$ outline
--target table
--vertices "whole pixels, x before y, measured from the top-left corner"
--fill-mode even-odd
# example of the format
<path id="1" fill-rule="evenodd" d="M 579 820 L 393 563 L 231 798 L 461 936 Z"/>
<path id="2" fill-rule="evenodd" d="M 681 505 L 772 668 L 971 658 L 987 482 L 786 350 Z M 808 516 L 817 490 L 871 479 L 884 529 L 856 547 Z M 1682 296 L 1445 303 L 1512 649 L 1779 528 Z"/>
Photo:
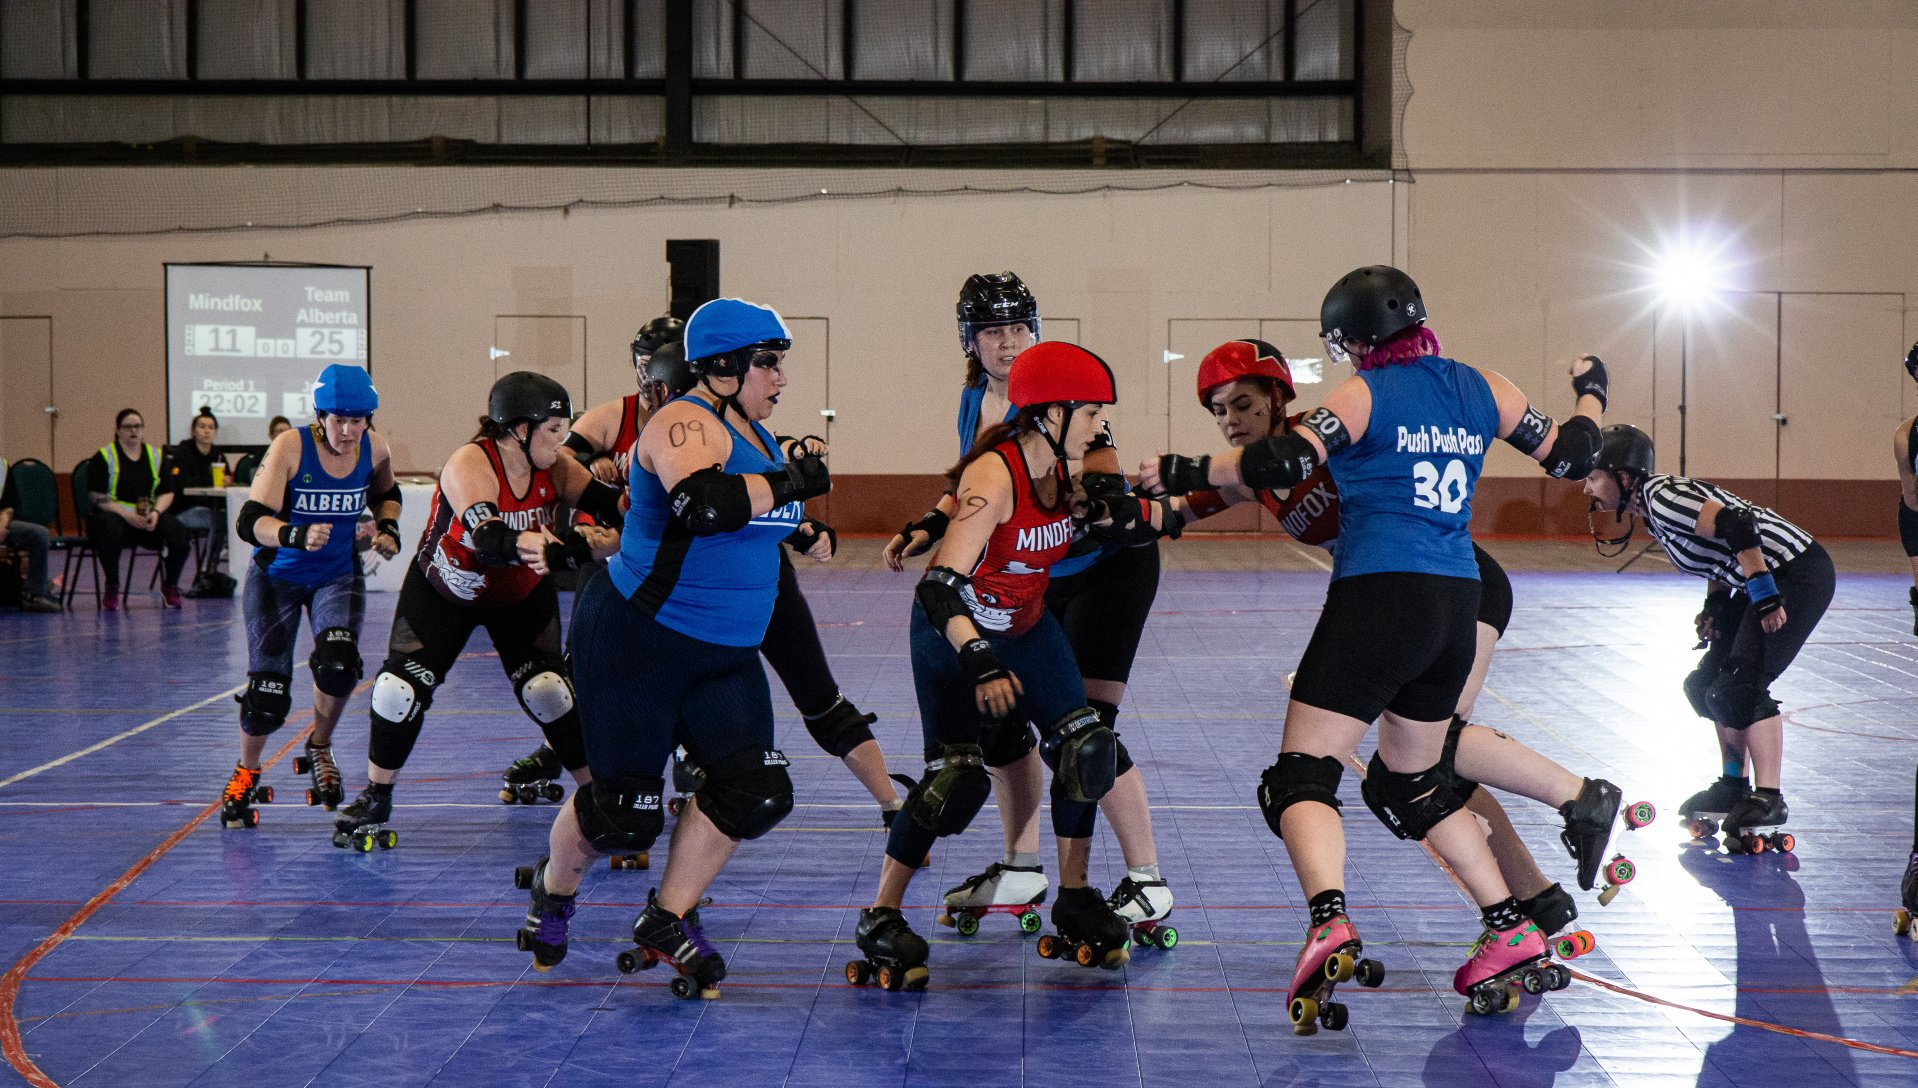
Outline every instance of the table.
<path id="1" fill-rule="evenodd" d="M 400 482 L 402 497 L 401 529 L 402 551 L 391 560 L 382 560 L 376 552 L 362 552 L 362 560 L 367 570 L 366 587 L 369 592 L 399 592 L 405 575 L 405 566 L 411 559 L 426 526 L 426 519 L 436 484 L 430 477 L 405 477 Z M 235 578 L 244 581 L 244 568 L 252 553 L 242 557 L 238 549 L 248 546 L 237 535 L 236 524 L 239 510 L 244 505 L 250 488 L 243 486 L 229 486 L 222 488 L 184 488 L 181 493 L 191 497 L 217 500 L 225 506 L 231 552 L 228 568 Z"/>

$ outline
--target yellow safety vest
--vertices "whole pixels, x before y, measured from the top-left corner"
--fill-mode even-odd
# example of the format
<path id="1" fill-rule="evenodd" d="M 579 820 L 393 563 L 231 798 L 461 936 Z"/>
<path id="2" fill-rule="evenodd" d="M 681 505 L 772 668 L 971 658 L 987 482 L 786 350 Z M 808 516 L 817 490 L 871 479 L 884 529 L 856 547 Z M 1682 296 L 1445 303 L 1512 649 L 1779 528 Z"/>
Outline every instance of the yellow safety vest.
<path id="1" fill-rule="evenodd" d="M 131 508 L 136 506 L 117 499 L 117 482 L 121 469 L 121 456 L 117 442 L 111 442 L 101 448 L 100 452 L 108 467 L 108 477 L 104 491 L 114 503 Z M 147 461 L 152 474 L 152 480 L 148 495 L 149 499 L 157 499 L 160 477 L 160 462 L 161 454 L 158 448 L 150 444 L 145 446 Z"/>

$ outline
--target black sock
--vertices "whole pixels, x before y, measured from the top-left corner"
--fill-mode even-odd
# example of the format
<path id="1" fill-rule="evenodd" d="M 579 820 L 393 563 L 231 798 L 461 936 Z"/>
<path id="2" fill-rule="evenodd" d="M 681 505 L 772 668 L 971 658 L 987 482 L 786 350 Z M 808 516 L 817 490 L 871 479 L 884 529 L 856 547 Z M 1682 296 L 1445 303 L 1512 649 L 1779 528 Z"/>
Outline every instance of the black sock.
<path id="1" fill-rule="evenodd" d="M 393 783 L 381 783 L 369 781 L 366 791 L 375 796 L 390 796 L 393 791 Z"/>
<path id="2" fill-rule="evenodd" d="M 1335 917 L 1345 914 L 1346 907 L 1343 889 L 1330 889 L 1310 897 L 1309 906 L 1311 923 L 1314 927 L 1327 923 Z"/>
<path id="3" fill-rule="evenodd" d="M 1507 931 L 1523 923 L 1526 919 L 1515 897 L 1509 897 L 1482 908 L 1481 914 L 1484 925 L 1495 933 Z"/>
<path id="4" fill-rule="evenodd" d="M 1753 794 L 1769 798 L 1775 798 L 1781 796 L 1781 791 L 1776 788 L 1768 788 L 1760 787 L 1753 790 Z"/>

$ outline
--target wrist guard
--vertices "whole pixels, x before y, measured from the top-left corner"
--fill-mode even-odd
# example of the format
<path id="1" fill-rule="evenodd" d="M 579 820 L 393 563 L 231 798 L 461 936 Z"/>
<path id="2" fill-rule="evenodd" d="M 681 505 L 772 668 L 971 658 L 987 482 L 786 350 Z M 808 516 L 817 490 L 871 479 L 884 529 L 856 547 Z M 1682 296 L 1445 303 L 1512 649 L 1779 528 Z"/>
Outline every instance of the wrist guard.
<path id="1" fill-rule="evenodd" d="M 950 523 L 950 516 L 935 507 L 915 521 L 909 523 L 900 531 L 900 535 L 909 539 L 915 531 L 926 532 L 930 543 L 935 543 L 943 537 Z"/>
<path id="2" fill-rule="evenodd" d="M 1608 409 L 1608 375 L 1604 364 L 1597 356 L 1588 354 L 1581 357 L 1591 362 L 1592 368 L 1582 375 L 1573 376 L 1571 383 L 1575 397 L 1589 395 L 1596 397 L 1599 401 L 1602 409 Z"/>
<path id="3" fill-rule="evenodd" d="M 308 533 L 309 524 L 283 524 L 277 535 L 277 546 L 300 550 L 304 549 Z"/>
<path id="4" fill-rule="evenodd" d="M 1209 478 L 1211 459 L 1209 455 L 1190 458 L 1175 454 L 1164 454 L 1159 459 L 1159 472 L 1161 489 L 1164 494 L 1177 496 L 1212 487 Z"/>
<path id="5" fill-rule="evenodd" d="M 797 457 L 789 459 L 785 466 L 761 474 L 771 487 L 775 508 L 794 501 L 801 501 L 826 494 L 831 490 L 830 474 L 824 461 L 816 456 L 803 453 Z"/>
<path id="6" fill-rule="evenodd" d="M 1011 676 L 986 639 L 976 638 L 962 645 L 957 651 L 960 665 L 968 672 L 976 686 L 1007 678 Z"/>

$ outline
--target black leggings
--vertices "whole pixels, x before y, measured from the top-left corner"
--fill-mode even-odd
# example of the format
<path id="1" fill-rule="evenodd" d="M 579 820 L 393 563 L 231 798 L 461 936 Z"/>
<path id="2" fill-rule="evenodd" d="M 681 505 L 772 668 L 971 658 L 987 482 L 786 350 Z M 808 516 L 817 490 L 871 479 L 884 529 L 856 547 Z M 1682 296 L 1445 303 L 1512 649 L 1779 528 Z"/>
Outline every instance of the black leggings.
<path id="1" fill-rule="evenodd" d="M 191 556 L 191 537 L 189 532 L 169 510 L 161 512 L 154 530 L 135 529 L 118 515 L 104 508 L 97 508 L 88 515 L 88 535 L 108 587 L 117 587 L 120 582 L 119 558 L 124 547 L 129 542 L 136 546 L 162 550 L 164 558 L 164 585 L 177 586 L 183 569 Z"/>
<path id="2" fill-rule="evenodd" d="M 1742 591 L 1733 596 L 1734 612 L 1727 619 L 1736 626 L 1733 636 L 1714 640 L 1701 660 L 1697 673 L 1705 675 L 1701 687 L 1726 672 L 1749 673 L 1758 692 L 1755 711 L 1760 721 L 1778 712 L 1768 688 L 1791 664 L 1826 611 L 1835 592 L 1835 570 L 1827 552 L 1814 540 L 1805 552 L 1772 571 L 1786 610 L 1786 623 L 1776 632 L 1764 633 L 1758 615 Z"/>
<path id="3" fill-rule="evenodd" d="M 779 676 L 791 699 L 803 716 L 814 717 L 831 708 L 841 694 L 825 655 L 809 605 L 799 586 L 792 564 L 783 546 L 780 550 L 780 569 L 777 596 L 760 652 Z"/>
<path id="4" fill-rule="evenodd" d="M 1148 545 L 1122 548 L 1074 575 L 1050 580 L 1045 596 L 1046 606 L 1061 625 L 1072 648 L 1083 679 L 1126 683 L 1160 582 L 1160 552 L 1157 542 Z"/>

